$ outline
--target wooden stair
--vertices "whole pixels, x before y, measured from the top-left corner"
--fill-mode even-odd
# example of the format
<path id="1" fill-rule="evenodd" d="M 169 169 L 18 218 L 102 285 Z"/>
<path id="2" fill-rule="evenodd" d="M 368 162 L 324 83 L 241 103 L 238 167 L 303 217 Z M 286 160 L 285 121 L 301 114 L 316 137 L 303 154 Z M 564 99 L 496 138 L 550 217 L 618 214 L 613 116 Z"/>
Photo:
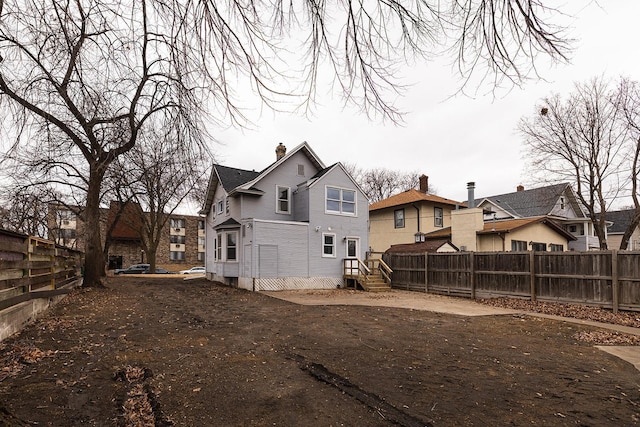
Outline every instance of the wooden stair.
<path id="1" fill-rule="evenodd" d="M 344 273 L 345 285 L 349 287 L 350 282 L 354 289 L 361 289 L 370 292 L 383 292 L 391 290 L 390 283 L 390 274 L 392 271 L 380 260 L 366 260 L 364 263 L 358 259 L 344 259 Z"/>
<path id="2" fill-rule="evenodd" d="M 370 292 L 381 292 L 390 291 L 391 287 L 385 282 L 381 275 L 371 274 L 369 275 L 363 276 L 363 280 L 357 280 L 358 284 L 362 287 L 363 290 Z"/>

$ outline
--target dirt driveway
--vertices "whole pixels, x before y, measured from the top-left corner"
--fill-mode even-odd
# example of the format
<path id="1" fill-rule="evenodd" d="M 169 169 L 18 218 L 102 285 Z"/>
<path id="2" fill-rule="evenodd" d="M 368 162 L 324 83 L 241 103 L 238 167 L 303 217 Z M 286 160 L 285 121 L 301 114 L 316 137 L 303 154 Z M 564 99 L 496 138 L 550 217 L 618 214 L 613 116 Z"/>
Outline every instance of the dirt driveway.
<path id="1" fill-rule="evenodd" d="M 193 281 L 145 278 L 110 278 L 108 289 L 77 291 L 19 335 L 0 343 L 0 425 L 95 426 L 153 425 L 166 426 L 401 426 L 576 425 L 634 425 L 640 421 L 640 372 L 630 364 L 576 339 L 574 335 L 591 327 L 517 314 L 466 316 L 383 306 L 299 305 L 262 294 L 221 287 L 201 279 Z"/>

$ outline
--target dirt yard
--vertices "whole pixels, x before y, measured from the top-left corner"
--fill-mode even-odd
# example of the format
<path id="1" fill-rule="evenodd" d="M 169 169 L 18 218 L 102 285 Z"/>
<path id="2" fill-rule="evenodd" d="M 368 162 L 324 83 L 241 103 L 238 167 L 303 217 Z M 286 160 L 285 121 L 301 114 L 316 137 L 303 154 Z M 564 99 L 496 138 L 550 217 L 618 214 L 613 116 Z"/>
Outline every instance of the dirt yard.
<path id="1" fill-rule="evenodd" d="M 579 332 L 592 331 L 588 327 L 518 314 L 469 317 L 398 308 L 355 306 L 300 306 L 264 295 L 219 286 L 201 279 L 109 278 L 108 289 L 78 290 L 19 335 L 0 343 L 0 425 L 74 426 L 79 425 L 110 426 L 487 426 L 492 425 L 593 426 L 638 424 L 640 417 L 640 373 L 631 365 L 575 338 Z"/>

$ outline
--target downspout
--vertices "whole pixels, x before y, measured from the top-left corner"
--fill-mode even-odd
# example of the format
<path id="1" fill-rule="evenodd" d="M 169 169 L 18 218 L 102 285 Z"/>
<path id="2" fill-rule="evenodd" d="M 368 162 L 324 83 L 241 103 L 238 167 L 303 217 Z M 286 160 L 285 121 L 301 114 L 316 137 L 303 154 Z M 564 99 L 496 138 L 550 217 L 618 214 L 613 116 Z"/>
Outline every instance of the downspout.
<path id="1" fill-rule="evenodd" d="M 419 232 L 421 231 L 420 222 L 420 208 L 413 203 L 411 205 L 416 209 L 417 213 L 417 232 Z"/>

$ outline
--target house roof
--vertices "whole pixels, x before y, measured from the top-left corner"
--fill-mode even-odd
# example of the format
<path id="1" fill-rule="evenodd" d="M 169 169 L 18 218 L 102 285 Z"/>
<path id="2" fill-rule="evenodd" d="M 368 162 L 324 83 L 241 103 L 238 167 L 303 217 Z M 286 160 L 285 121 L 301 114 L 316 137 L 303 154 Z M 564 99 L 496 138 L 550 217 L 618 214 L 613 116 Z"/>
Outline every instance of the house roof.
<path id="1" fill-rule="evenodd" d="M 260 173 L 255 171 L 251 171 L 229 167 L 221 165 L 213 165 L 217 173 L 220 181 L 224 189 L 228 192 L 243 184 L 256 178 Z"/>
<path id="2" fill-rule="evenodd" d="M 399 244 L 393 245 L 384 252 L 387 253 L 422 253 L 426 252 L 433 253 L 437 252 L 438 249 L 447 244 L 457 250 L 458 248 L 454 245 L 453 245 L 449 239 L 434 239 L 419 243 Z"/>
<path id="3" fill-rule="evenodd" d="M 612 222 L 612 224 L 608 227 L 607 232 L 610 234 L 623 234 L 627 229 L 631 223 L 633 219 L 635 213 L 635 209 L 626 209 L 628 210 L 611 211 L 606 213 L 606 218 L 607 222 Z"/>
<path id="4" fill-rule="evenodd" d="M 425 233 L 425 239 L 438 239 L 445 238 L 450 239 L 451 237 L 452 231 L 451 227 L 446 227 L 441 229 L 427 233 Z"/>
<path id="5" fill-rule="evenodd" d="M 372 204 L 369 207 L 369 211 L 373 211 L 387 208 L 400 206 L 418 202 L 429 202 L 454 206 L 463 205 L 462 203 L 435 195 L 424 193 L 415 189 L 411 189 L 395 195 L 388 198 Z"/>
<path id="6" fill-rule="evenodd" d="M 485 221 L 483 230 L 476 232 L 479 234 L 508 233 L 537 223 L 541 223 L 549 227 L 569 240 L 576 240 L 575 236 L 565 230 L 559 225 L 552 220 L 545 216 L 537 216 L 539 217 L 512 219 L 495 221 Z"/>
<path id="7" fill-rule="evenodd" d="M 107 217 L 107 226 L 110 227 L 113 225 L 111 236 L 112 239 L 123 240 L 140 240 L 141 236 L 142 220 L 141 221 L 142 209 L 139 204 L 132 202 L 125 203 L 118 218 L 118 213 L 121 208 L 121 204 L 116 201 L 111 201 Z"/>
<path id="8" fill-rule="evenodd" d="M 214 227 L 214 229 L 221 229 L 236 228 L 240 226 L 241 224 L 233 218 L 230 218 L 225 221 L 221 223 Z"/>
<path id="9" fill-rule="evenodd" d="M 571 199 L 566 202 L 571 204 L 576 215 L 583 217 L 585 216 L 576 199 L 569 183 L 563 183 L 532 189 L 519 191 L 481 198 L 475 200 L 475 205 L 479 206 L 485 202 L 492 204 L 507 212 L 515 218 L 522 218 L 543 216 L 548 215 L 552 212 L 560 197 L 566 194 Z"/>
<path id="10" fill-rule="evenodd" d="M 326 167 L 310 147 L 306 141 L 289 151 L 286 155 L 272 163 L 260 172 L 246 170 L 220 165 L 214 165 L 211 174 L 207 188 L 205 202 L 200 212 L 202 214 L 208 213 L 213 203 L 214 196 L 218 183 L 221 183 L 225 191 L 229 196 L 237 193 L 262 194 L 263 192 L 255 186 L 261 179 L 269 174 L 276 168 L 298 152 L 302 152 L 317 169 L 322 170 Z"/>

